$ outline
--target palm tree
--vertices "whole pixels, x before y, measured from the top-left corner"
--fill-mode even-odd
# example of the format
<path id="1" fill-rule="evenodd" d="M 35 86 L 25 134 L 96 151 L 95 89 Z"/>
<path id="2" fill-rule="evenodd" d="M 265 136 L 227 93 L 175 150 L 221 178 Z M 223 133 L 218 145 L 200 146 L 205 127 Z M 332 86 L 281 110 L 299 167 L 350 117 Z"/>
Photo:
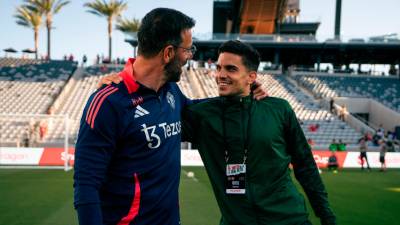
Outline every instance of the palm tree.
<path id="1" fill-rule="evenodd" d="M 25 0 L 25 1 L 30 8 L 34 8 L 38 11 L 44 16 L 46 17 L 47 39 L 47 55 L 50 60 L 51 54 L 51 32 L 53 20 L 53 15 L 57 14 L 64 6 L 70 3 L 70 1 L 62 0 Z"/>
<path id="2" fill-rule="evenodd" d="M 125 33 L 128 32 L 133 32 L 131 33 L 137 32 L 140 26 L 140 20 L 135 18 L 131 19 L 132 20 L 122 18 L 118 18 L 117 22 L 116 29 L 121 31 Z"/>
<path id="3" fill-rule="evenodd" d="M 27 28 L 32 28 L 34 32 L 34 41 L 35 59 L 38 59 L 38 35 L 39 29 L 42 23 L 42 17 L 41 13 L 36 10 L 28 7 L 24 5 L 16 8 L 16 14 L 13 16 L 17 19 L 16 23 L 22 26 L 29 27 Z"/>
<path id="4" fill-rule="evenodd" d="M 106 17 L 108 24 L 109 49 L 109 60 L 113 59 L 112 58 L 112 30 L 113 24 L 112 26 L 113 20 L 114 20 L 118 17 L 119 17 L 122 12 L 123 11 L 127 9 L 127 3 L 123 0 L 109 0 L 111 1 L 107 2 L 104 0 L 95 0 L 94 2 L 86 3 L 83 5 L 89 8 L 88 12 L 101 17 Z"/>
<path id="5" fill-rule="evenodd" d="M 122 18 L 118 18 L 116 26 L 116 29 L 119 30 L 124 33 L 135 33 L 139 30 L 140 24 L 140 20 L 135 18 L 131 19 L 132 20 Z M 133 54 L 134 58 L 136 58 L 136 46 L 135 44 Z"/>

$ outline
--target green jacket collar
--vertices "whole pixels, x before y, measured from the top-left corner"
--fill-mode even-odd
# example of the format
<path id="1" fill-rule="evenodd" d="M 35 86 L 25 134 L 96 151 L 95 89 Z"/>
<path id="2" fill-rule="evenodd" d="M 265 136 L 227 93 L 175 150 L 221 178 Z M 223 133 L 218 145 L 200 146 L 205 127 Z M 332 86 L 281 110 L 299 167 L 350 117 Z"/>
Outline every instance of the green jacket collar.
<path id="1" fill-rule="evenodd" d="M 249 95 L 244 97 L 238 96 L 224 96 L 220 97 L 221 101 L 225 107 L 235 106 L 242 105 L 248 107 L 250 106 L 253 100 L 253 96 L 251 94 Z"/>

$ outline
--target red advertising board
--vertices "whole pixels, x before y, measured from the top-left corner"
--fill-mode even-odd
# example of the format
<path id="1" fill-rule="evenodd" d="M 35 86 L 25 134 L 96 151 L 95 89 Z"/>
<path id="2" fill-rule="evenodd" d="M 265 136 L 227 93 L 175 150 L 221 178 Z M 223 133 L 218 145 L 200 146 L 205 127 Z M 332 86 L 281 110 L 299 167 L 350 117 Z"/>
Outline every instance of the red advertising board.
<path id="1" fill-rule="evenodd" d="M 314 159 L 317 164 L 318 167 L 321 168 L 327 168 L 328 160 L 332 153 L 330 151 L 326 150 L 324 151 L 313 151 L 313 153 Z M 338 159 L 339 167 L 342 168 L 347 155 L 347 152 L 335 152 L 337 159 Z"/>
<path id="2" fill-rule="evenodd" d="M 39 162 L 39 166 L 63 166 L 66 158 L 65 157 L 65 152 L 64 148 L 44 148 L 44 150 Z M 73 148 L 69 148 L 68 153 L 69 160 L 69 164 L 71 167 L 74 163 L 74 155 L 75 149 Z"/>
<path id="3" fill-rule="evenodd" d="M 67 156 L 69 160 L 69 166 L 74 166 L 74 157 L 75 149 L 71 147 L 66 155 L 63 148 L 16 148 L 0 147 L 0 165 L 21 165 L 44 166 L 63 166 Z M 361 167 L 359 156 L 360 152 L 336 152 L 336 154 L 340 168 L 357 168 Z M 197 150 L 182 150 L 181 155 L 181 166 L 203 166 L 201 158 Z M 329 157 L 332 153 L 327 150 L 319 150 L 317 151 L 312 151 L 314 159 L 319 168 L 326 168 L 328 163 Z M 400 153 L 397 152 L 393 153 L 391 152 L 386 154 L 386 160 L 387 168 L 400 168 Z M 368 158 L 371 168 L 380 168 L 379 156 L 379 152 L 368 152 Z"/>

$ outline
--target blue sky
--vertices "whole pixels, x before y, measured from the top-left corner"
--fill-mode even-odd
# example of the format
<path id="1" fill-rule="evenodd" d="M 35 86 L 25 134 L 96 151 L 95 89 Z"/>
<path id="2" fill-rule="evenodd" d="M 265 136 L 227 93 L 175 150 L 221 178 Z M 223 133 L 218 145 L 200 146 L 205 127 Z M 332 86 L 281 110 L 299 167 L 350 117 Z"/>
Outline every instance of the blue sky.
<path id="1" fill-rule="evenodd" d="M 107 56 L 108 52 L 107 25 L 105 19 L 86 12 L 83 4 L 90 0 L 71 0 L 70 4 L 65 7 L 59 14 L 55 15 L 53 24 L 55 28 L 52 32 L 52 57 L 59 60 L 65 54 L 73 54 L 80 60 L 83 54 L 87 54 L 91 63 L 97 53 Z M 366 37 L 391 33 L 400 33 L 400 0 L 342 0 L 342 34 L 346 37 Z M 194 33 L 208 33 L 212 31 L 212 22 L 213 0 L 148 0 L 142 1 L 128 0 L 128 10 L 123 13 L 124 17 L 133 18 L 141 18 L 150 10 L 157 7 L 167 7 L 179 10 L 194 18 L 197 22 Z M 0 25 L 1 29 L 0 42 L 0 50 L 10 47 L 20 50 L 27 48 L 33 48 L 33 30 L 17 25 L 14 16 L 16 7 L 21 4 L 23 0 L 0 0 Z M 317 34 L 320 39 L 332 37 L 334 32 L 335 0 L 300 0 L 301 15 L 299 20 L 306 22 L 315 21 L 322 22 Z M 132 56 L 132 47 L 124 41 L 125 37 L 121 32 L 113 30 L 113 57 L 127 57 Z M 39 54 L 46 54 L 46 30 L 43 26 L 39 35 Z M 0 56 L 5 55 L 1 51 Z"/>

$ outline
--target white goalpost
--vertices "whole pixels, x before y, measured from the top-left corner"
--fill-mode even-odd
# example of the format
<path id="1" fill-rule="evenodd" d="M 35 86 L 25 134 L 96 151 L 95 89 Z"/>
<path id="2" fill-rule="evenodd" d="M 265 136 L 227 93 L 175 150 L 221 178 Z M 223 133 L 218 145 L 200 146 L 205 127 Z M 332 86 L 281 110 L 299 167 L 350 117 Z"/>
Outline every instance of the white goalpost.
<path id="1" fill-rule="evenodd" d="M 75 139 L 74 135 L 70 130 L 70 123 L 73 122 L 67 115 L 27 114 L 0 114 L 0 168 L 38 168 L 63 169 L 66 171 L 72 170 L 73 156 L 73 149 L 69 147 L 74 144 Z"/>

